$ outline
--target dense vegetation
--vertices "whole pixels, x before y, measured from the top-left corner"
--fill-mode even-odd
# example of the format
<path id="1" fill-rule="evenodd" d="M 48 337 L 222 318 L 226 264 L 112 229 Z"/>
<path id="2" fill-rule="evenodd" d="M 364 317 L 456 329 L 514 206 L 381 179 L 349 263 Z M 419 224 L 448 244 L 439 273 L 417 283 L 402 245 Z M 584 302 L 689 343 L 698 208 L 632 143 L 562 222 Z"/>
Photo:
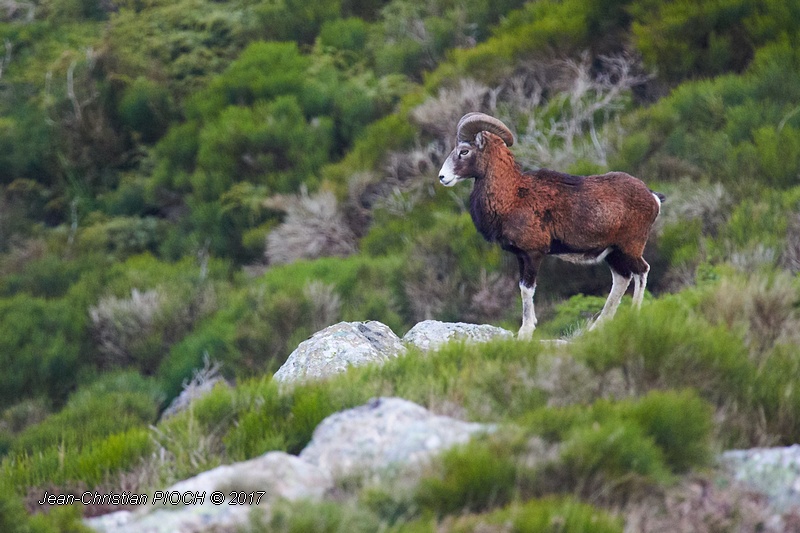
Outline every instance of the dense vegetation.
<path id="1" fill-rule="evenodd" d="M 0 0 L 0 299 L 0 531 L 74 531 L 82 509 L 59 509 L 27 518 L 24 498 L 43 489 L 116 488 L 125 478 L 151 489 L 219 464 L 277 449 L 298 452 L 323 416 L 379 394 L 397 394 L 442 411 L 457 405 L 460 416 L 508 424 L 496 439 L 454 451 L 409 495 L 353 490 L 351 505 L 317 509 L 315 526 L 288 508 L 264 528 L 299 532 L 310 527 L 373 531 L 381 524 L 429 532 L 437 520 L 469 511 L 447 527 L 468 532 L 481 523 L 550 523 L 556 514 L 573 530 L 620 530 L 620 521 L 608 509 L 639 509 L 645 495 L 663 494 L 721 449 L 800 441 L 800 394 L 793 385 L 800 357 L 800 1 L 515 0 L 342 0 L 262 2 L 257 0 Z M 434 181 L 460 115 L 475 108 L 497 115 L 513 127 L 520 140 L 513 150 L 524 165 L 584 173 L 616 169 L 635 174 L 669 197 L 648 249 L 652 292 L 640 316 L 625 311 L 603 330 L 580 335 L 587 320 L 599 310 L 611 279 L 604 267 L 587 269 L 546 261 L 537 293 L 541 338 L 572 336 L 577 340 L 561 351 L 525 343 L 500 343 L 478 348 L 449 347 L 434 358 L 412 355 L 396 363 L 280 395 L 268 378 L 301 339 L 338 320 L 381 320 L 400 335 L 422 318 L 487 322 L 515 329 L 520 316 L 514 264 L 479 238 L 465 209 L 469 186 L 445 191 Z M 237 387 L 217 389 L 188 412 L 158 423 L 158 416 L 205 361 L 214 361 Z M 559 451 L 551 462 L 530 465 L 531 443 Z"/>

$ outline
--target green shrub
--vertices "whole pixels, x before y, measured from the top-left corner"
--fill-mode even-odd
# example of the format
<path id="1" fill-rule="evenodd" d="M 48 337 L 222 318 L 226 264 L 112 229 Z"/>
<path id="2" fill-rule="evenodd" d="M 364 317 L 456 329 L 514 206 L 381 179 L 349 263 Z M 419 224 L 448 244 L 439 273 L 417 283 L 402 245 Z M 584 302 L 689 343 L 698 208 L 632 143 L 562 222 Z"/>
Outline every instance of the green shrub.
<path id="1" fill-rule="evenodd" d="M 71 447 L 51 446 L 45 449 L 36 450 L 35 455 L 23 454 L 4 458 L 0 465 L 0 474 L 17 489 L 47 485 L 61 485 L 68 482 L 81 481 L 92 487 L 107 481 L 110 477 L 129 470 L 138 464 L 153 451 L 153 442 L 148 428 L 138 427 L 94 441 L 80 450 Z"/>
<path id="2" fill-rule="evenodd" d="M 713 326 L 691 311 L 687 301 L 672 296 L 655 301 L 637 311 L 622 307 L 613 321 L 577 340 L 573 345 L 573 354 L 597 372 L 604 372 L 612 368 L 622 368 L 627 377 L 626 386 L 631 390 L 642 393 L 652 388 L 696 388 L 703 398 L 716 403 L 732 394 L 745 394 L 752 377 L 754 368 L 748 360 L 746 347 L 739 336 L 723 327 Z"/>
<path id="3" fill-rule="evenodd" d="M 640 399 L 623 404 L 621 408 L 623 417 L 628 417 L 637 423 L 662 451 L 665 463 L 672 472 L 684 473 L 693 468 L 705 466 L 711 458 L 711 438 L 714 427 L 712 406 L 700 399 L 694 391 L 689 389 L 680 392 L 666 391 L 652 391 Z"/>
<path id="4" fill-rule="evenodd" d="M 754 409 L 764 413 L 764 427 L 756 429 L 745 424 L 742 430 L 748 441 L 754 445 L 792 445 L 800 436 L 800 392 L 796 389 L 794 377 L 800 369 L 800 358 L 795 344 L 778 346 L 765 359 L 759 371 L 754 393 Z"/>
<path id="5" fill-rule="evenodd" d="M 765 247 L 773 250 L 777 261 L 777 251 L 783 247 L 788 225 L 787 212 L 793 212 L 800 209 L 800 187 L 794 187 L 787 190 L 766 190 L 759 194 L 745 199 L 733 209 L 727 223 L 720 230 L 720 234 L 713 251 L 728 258 L 733 251 L 741 251 L 756 247 Z"/>
<path id="6" fill-rule="evenodd" d="M 251 108 L 231 106 L 221 111 L 217 119 L 207 124 L 200 135 L 197 163 L 198 168 L 192 178 L 193 188 L 201 199 L 214 200 L 230 188 L 234 180 L 249 179 L 267 186 L 271 192 L 289 192 L 298 189 L 300 184 L 312 176 L 329 157 L 332 144 L 332 123 L 325 119 L 308 123 L 295 96 L 283 96 L 269 103 L 257 103 Z"/>
<path id="7" fill-rule="evenodd" d="M 327 0 L 315 3 L 311 5 L 298 0 L 280 0 L 282 1 L 257 6 L 254 11 L 260 26 L 265 35 L 266 39 L 274 41 L 294 41 L 304 44 L 312 44 L 320 28 L 326 21 L 335 19 L 341 15 L 341 0 Z"/>
<path id="8" fill-rule="evenodd" d="M 623 531 L 621 520 L 598 508 L 569 498 L 543 498 L 512 504 L 506 508 L 482 515 L 465 517 L 456 520 L 451 530 L 453 533 L 489 530 L 493 528 L 511 528 L 512 531 L 522 533 L 618 533 Z"/>
<path id="9" fill-rule="evenodd" d="M 625 130 L 639 132 L 623 138 L 610 164 L 656 181 L 675 181 L 688 177 L 695 179 L 706 177 L 729 186 L 741 197 L 748 197 L 765 185 L 786 189 L 797 184 L 797 156 L 800 116 L 795 112 L 797 96 L 794 83 L 800 80 L 800 63 L 794 44 L 795 36 L 780 39 L 758 49 L 752 62 L 742 75 L 723 75 L 711 80 L 701 80 L 684 83 L 654 105 L 630 115 Z M 674 54 L 664 57 L 667 61 L 679 60 L 687 56 Z M 679 9 L 706 9 L 702 7 L 686 7 L 681 4 Z M 785 85 L 792 87 L 788 92 L 778 88 Z"/>
<path id="10" fill-rule="evenodd" d="M 441 456 L 440 474 L 421 479 L 414 498 L 421 509 L 433 512 L 440 516 L 464 512 L 478 512 L 505 504 L 514 496 L 517 477 L 517 465 L 508 450 L 499 449 L 490 443 L 475 437 L 470 443 L 451 449 Z"/>
<path id="11" fill-rule="evenodd" d="M 660 76 L 669 81 L 676 82 L 688 77 L 712 76 L 730 71 L 741 72 L 751 60 L 757 48 L 783 34 L 797 31 L 797 17 L 800 13 L 796 5 L 789 6 L 778 2 L 763 2 L 755 3 L 744 0 L 727 0 L 713 3 L 660 2 L 646 1 L 632 2 L 630 11 L 634 19 L 632 30 L 635 43 L 651 66 L 657 67 Z"/>
<path id="12" fill-rule="evenodd" d="M 368 33 L 368 25 L 362 18 L 352 17 L 353 18 L 338 19 L 325 22 L 322 26 L 319 36 L 319 44 L 324 47 L 330 47 L 340 51 L 345 51 L 359 54 L 363 53 L 366 44 Z"/>
<path id="13" fill-rule="evenodd" d="M 473 222 L 466 213 L 458 216 L 441 214 L 429 231 L 416 237 L 414 243 L 407 252 L 403 275 L 405 280 L 405 293 L 409 314 L 414 322 L 432 318 L 445 321 L 465 320 L 464 313 L 469 310 L 470 298 L 475 291 L 476 273 L 484 269 L 490 272 L 498 270 L 501 264 L 501 251 L 485 242 L 475 230 Z"/>
<path id="14" fill-rule="evenodd" d="M 139 135 L 142 141 L 149 144 L 157 141 L 165 132 L 172 117 L 172 105 L 170 95 L 167 88 L 143 77 L 139 77 L 126 88 L 118 105 L 118 112 L 124 125 Z"/>
<path id="15" fill-rule="evenodd" d="M 124 259 L 133 255 L 156 251 L 156 247 L 163 235 L 164 225 L 157 219 L 153 217 L 134 217 L 118 216 L 111 219 L 91 225 L 81 230 L 78 235 L 77 246 L 83 253 L 107 253 L 118 259 Z"/>
<path id="16" fill-rule="evenodd" d="M 601 400 L 589 406 L 577 405 L 560 408 L 538 408 L 522 417 L 522 424 L 548 441 L 563 443 L 560 465 L 571 473 L 556 490 L 568 490 L 575 483 L 600 475 L 609 483 L 613 479 L 624 480 L 627 471 L 656 483 L 668 479 L 671 473 L 684 473 L 691 469 L 705 466 L 711 457 L 711 439 L 714 428 L 712 405 L 704 401 L 691 389 L 680 391 L 651 391 L 642 397 L 616 402 Z"/>
<path id="17" fill-rule="evenodd" d="M 654 484 L 667 481 L 668 475 L 661 449 L 635 424 L 617 420 L 611 420 L 589 426 L 581 426 L 574 429 L 565 439 L 561 453 L 561 463 L 565 471 L 567 487 L 577 487 L 585 495 L 600 493 L 604 498 L 614 494 L 631 495 L 643 485 Z"/>
<path id="18" fill-rule="evenodd" d="M 429 405 L 431 401 L 462 406 L 470 419 L 492 422 L 510 419 L 546 403 L 545 395 L 532 387 L 530 377 L 534 372 L 541 349 L 539 342 L 519 342 L 515 340 L 501 340 L 479 345 L 473 345 L 454 342 L 442 347 L 434 354 L 425 354 L 413 350 L 403 357 L 392 361 L 379 368 L 366 368 L 354 370 L 341 379 L 352 384 L 347 386 L 363 389 L 365 394 L 378 395 L 396 395 L 423 405 Z"/>
<path id="19" fill-rule="evenodd" d="M 665 226 L 658 238 L 659 251 L 669 260 L 670 266 L 677 267 L 683 265 L 689 265 L 696 264 L 700 259 L 700 253 L 702 234 L 702 220 L 698 219 L 694 219 Z"/>
<path id="20" fill-rule="evenodd" d="M 19 293 L 25 293 L 33 297 L 50 298 L 58 298 L 64 296 L 72 285 L 80 279 L 81 275 L 96 265 L 97 257 L 86 256 L 76 260 L 65 260 L 54 254 L 47 254 L 42 257 L 26 263 L 23 269 L 19 272 L 9 273 L 0 279 L 0 293 L 4 296 L 12 296 Z"/>
<path id="21" fill-rule="evenodd" d="M 154 422 L 163 396 L 153 381 L 148 380 L 135 373 L 126 372 L 105 375 L 97 381 L 73 393 L 62 410 L 48 417 L 39 423 L 28 427 L 21 432 L 14 441 L 12 452 L 17 454 L 25 452 L 33 454 L 36 450 L 59 446 L 65 446 L 77 451 L 104 437 L 136 427 L 140 427 Z"/>
<path id="22" fill-rule="evenodd" d="M 63 401 L 74 386 L 79 372 L 89 362 L 83 356 L 89 348 L 86 342 L 86 325 L 87 317 L 84 309 L 77 308 L 67 299 L 46 300 L 25 295 L 18 295 L 12 298 L 0 300 L 0 366 L 6 369 L 0 378 L 0 406 L 4 407 L 28 397 L 45 396 L 57 402 Z"/>
<path id="23" fill-rule="evenodd" d="M 277 533 L 303 533 L 307 532 L 332 533 L 352 532 L 357 533 L 370 533 L 382 530 L 382 525 L 376 516 L 368 511 L 356 506 L 334 502 L 323 502 L 317 503 L 303 502 L 289 504 L 285 503 L 278 506 L 267 523 L 260 523 L 259 519 L 254 519 L 250 526 L 244 532 L 271 531 Z"/>
<path id="24" fill-rule="evenodd" d="M 0 483 L 0 529 L 5 533 L 92 533 L 90 529 L 82 523 L 81 506 L 62 506 L 54 507 L 47 513 L 39 513 L 31 516 L 26 512 L 23 500 L 7 483 Z"/>
<path id="25" fill-rule="evenodd" d="M 203 367 L 203 359 L 207 356 L 210 360 L 236 363 L 235 358 L 230 355 L 234 349 L 232 341 L 235 325 L 231 323 L 227 323 L 215 317 L 202 325 L 171 347 L 165 357 L 160 362 L 156 374 L 169 402 L 182 391 L 182 384 L 191 378 L 193 371 Z"/>
<path id="26" fill-rule="evenodd" d="M 28 522 L 28 518 L 21 498 L 11 486 L 5 482 L 0 482 L 0 527 L 3 531 L 11 533 L 28 533 L 30 530 Z"/>
<path id="27" fill-rule="evenodd" d="M 233 457 L 245 459 L 272 449 L 281 449 L 294 454 L 299 453 L 310 441 L 314 430 L 323 419 L 338 411 L 356 406 L 367 401 L 371 395 L 369 391 L 354 389 L 343 389 L 336 379 L 328 382 L 307 384 L 293 389 L 291 395 L 279 395 L 274 384 L 266 381 L 266 388 L 262 385 L 251 407 L 241 413 L 238 424 L 223 438 L 229 452 Z"/>

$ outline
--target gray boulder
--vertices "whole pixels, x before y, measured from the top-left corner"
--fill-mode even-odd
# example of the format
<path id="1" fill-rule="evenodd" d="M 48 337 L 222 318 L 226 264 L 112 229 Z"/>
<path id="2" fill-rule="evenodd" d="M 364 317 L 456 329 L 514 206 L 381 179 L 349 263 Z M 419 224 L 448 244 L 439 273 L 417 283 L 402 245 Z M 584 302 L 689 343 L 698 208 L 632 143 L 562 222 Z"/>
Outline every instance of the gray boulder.
<path id="1" fill-rule="evenodd" d="M 286 384 L 322 379 L 344 372 L 351 366 L 361 366 L 373 363 L 383 363 L 404 354 L 406 350 L 399 339 L 388 326 L 376 321 L 367 322 L 341 322 L 318 332 L 298 346 L 273 377 L 275 381 Z"/>
<path id="2" fill-rule="evenodd" d="M 767 497 L 770 504 L 778 513 L 784 513 L 792 510 L 800 512 L 800 445 L 796 444 L 788 447 L 759 448 L 725 451 L 720 458 L 720 463 L 729 473 L 733 479 L 741 483 L 748 488 Z"/>
<path id="3" fill-rule="evenodd" d="M 494 431 L 494 426 L 460 421 L 449 417 L 436 415 L 415 403 L 399 398 L 375 398 L 365 405 L 333 414 L 320 423 L 314 432 L 312 440 L 300 454 L 300 458 L 324 470 L 331 472 L 334 477 L 360 475 L 373 475 L 385 472 L 411 471 L 424 464 L 432 456 L 455 445 L 467 442 L 474 434 Z"/>
<path id="4" fill-rule="evenodd" d="M 464 323 L 449 323 L 432 320 L 426 320 L 415 325 L 402 339 L 404 344 L 416 347 L 424 351 L 436 350 L 446 343 L 455 340 L 462 340 L 468 342 L 485 342 L 499 338 L 514 338 L 513 333 L 505 329 L 489 325 L 483 325 Z"/>
<path id="5" fill-rule="evenodd" d="M 260 512 L 268 516 L 276 500 L 320 500 L 333 489 L 335 478 L 371 475 L 375 481 L 385 474 L 391 479 L 411 481 L 432 456 L 458 444 L 466 442 L 475 434 L 494 431 L 495 426 L 461 421 L 448 417 L 436 415 L 416 404 L 399 398 L 377 398 L 362 406 L 331 415 L 318 426 L 311 441 L 298 457 L 281 452 L 270 452 L 249 461 L 218 467 L 173 485 L 164 491 L 182 495 L 205 495 L 202 503 L 197 500 L 175 505 L 153 505 L 153 493 L 148 494 L 148 502 L 134 511 L 121 511 L 89 519 L 84 522 L 95 531 L 105 533 L 148 533 L 234 531 L 246 525 L 251 512 Z M 241 491 L 247 494 L 257 491 L 265 491 L 258 504 L 230 505 L 230 491 Z M 221 491 L 225 498 L 223 503 L 215 504 L 210 497 L 214 491 Z"/>
<path id="6" fill-rule="evenodd" d="M 199 497 L 190 498 L 187 505 L 153 505 L 154 494 L 150 493 L 147 503 L 135 511 L 122 511 L 86 520 L 86 524 L 97 531 L 107 533 L 169 533 L 179 531 L 202 531 L 235 530 L 247 524 L 249 513 L 256 509 L 266 513 L 277 500 L 319 500 L 332 486 L 331 476 L 325 471 L 294 456 L 281 452 L 270 452 L 252 460 L 221 466 L 175 484 L 164 491 L 196 496 L 205 493 L 202 504 Z M 264 491 L 257 505 L 248 501 L 246 505 L 230 505 L 230 491 L 243 491 L 248 494 L 258 491 Z M 224 503 L 215 504 L 210 500 L 213 491 L 221 491 L 225 498 Z"/>

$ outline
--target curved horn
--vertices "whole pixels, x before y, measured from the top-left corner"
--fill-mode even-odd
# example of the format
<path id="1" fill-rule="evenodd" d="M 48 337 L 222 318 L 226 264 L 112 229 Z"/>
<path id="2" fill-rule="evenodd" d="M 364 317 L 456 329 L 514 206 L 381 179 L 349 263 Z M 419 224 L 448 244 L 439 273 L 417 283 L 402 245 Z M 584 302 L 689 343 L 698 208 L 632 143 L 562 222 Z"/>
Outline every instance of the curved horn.
<path id="1" fill-rule="evenodd" d="M 498 119 L 483 113 L 475 112 L 471 112 L 463 116 L 458 125 L 457 130 L 457 142 L 466 142 L 473 141 L 478 132 L 487 131 L 497 135 L 504 141 L 507 146 L 512 146 L 514 142 L 514 138 L 512 133 L 506 125 Z"/>

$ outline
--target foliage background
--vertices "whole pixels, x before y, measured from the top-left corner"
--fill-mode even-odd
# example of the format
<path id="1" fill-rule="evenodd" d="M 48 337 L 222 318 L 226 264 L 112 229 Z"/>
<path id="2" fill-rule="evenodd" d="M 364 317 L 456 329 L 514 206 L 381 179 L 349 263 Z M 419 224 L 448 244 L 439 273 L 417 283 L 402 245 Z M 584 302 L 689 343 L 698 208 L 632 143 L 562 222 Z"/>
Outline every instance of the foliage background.
<path id="1" fill-rule="evenodd" d="M 0 4 L 0 369 L 0 530 L 66 530 L 82 511 L 67 510 L 25 518 L 24 497 L 47 488 L 117 487 L 136 472 L 142 488 L 172 481 L 217 464 L 277 449 L 299 450 L 323 415 L 379 393 L 402 393 L 435 409 L 456 403 L 465 417 L 554 427 L 546 439 L 563 444 L 564 461 L 553 466 L 562 486 L 545 486 L 518 468 L 519 435 L 496 444 L 513 479 L 498 480 L 496 501 L 462 490 L 470 484 L 460 453 L 498 457 L 488 450 L 456 451 L 411 499 L 387 502 L 386 495 L 360 495 L 359 520 L 410 524 L 468 509 L 492 523 L 509 519 L 500 507 L 516 501 L 531 521 L 564 512 L 578 523 L 596 511 L 583 503 L 613 507 L 636 491 L 604 493 L 621 476 L 654 487 L 674 486 L 676 476 L 703 465 L 712 449 L 798 441 L 800 404 L 789 377 L 797 374 L 800 338 L 800 2 L 793 1 L 513 0 L 325 0 L 318 2 L 239 0 L 33 0 Z M 561 357 L 530 345 L 487 347 L 465 363 L 486 380 L 414 389 L 419 357 L 386 371 L 395 377 L 356 374 L 351 397 L 328 384 L 279 398 L 268 379 L 300 340 L 339 320 L 381 320 L 401 335 L 421 319 L 485 322 L 516 329 L 520 313 L 513 262 L 479 239 L 465 210 L 469 186 L 450 191 L 436 186 L 436 172 L 451 146 L 454 124 L 464 112 L 478 109 L 500 116 L 517 134 L 516 156 L 523 165 L 583 173 L 623 169 L 669 197 L 645 255 L 652 267 L 647 319 L 623 313 L 613 325 L 585 338 L 578 334 L 600 307 L 609 285 L 607 270 L 545 262 L 537 293 L 541 338 L 576 336 L 563 379 L 583 379 L 587 397 L 511 379 L 520 364 L 541 379 Z M 238 387 L 217 392 L 184 418 L 158 422 L 158 416 L 206 360 Z M 672 402 L 698 416 L 677 451 L 664 435 L 678 429 L 658 404 Z M 592 457 L 619 430 L 638 456 Z M 609 399 L 597 391 L 622 368 L 628 392 Z M 452 353 L 428 371 L 444 376 Z M 166 462 L 154 464 L 154 450 L 168 450 Z M 356 519 L 329 511 L 331 524 Z M 567 493 L 585 503 L 546 498 Z"/>

